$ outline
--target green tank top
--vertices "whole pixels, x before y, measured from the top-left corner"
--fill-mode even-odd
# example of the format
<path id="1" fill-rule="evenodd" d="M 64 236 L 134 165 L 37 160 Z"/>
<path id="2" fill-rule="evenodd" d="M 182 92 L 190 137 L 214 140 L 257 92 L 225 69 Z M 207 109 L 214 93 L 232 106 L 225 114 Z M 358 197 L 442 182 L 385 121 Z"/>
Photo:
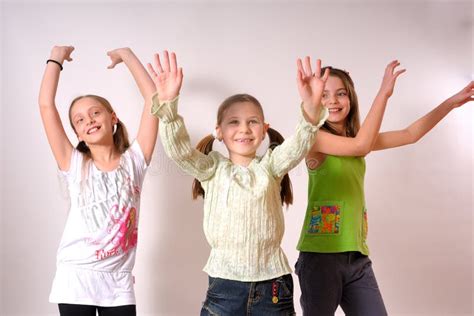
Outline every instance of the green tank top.
<path id="1" fill-rule="evenodd" d="M 365 160 L 361 157 L 344 157 L 327 155 L 325 161 L 315 170 L 308 170 L 309 175 L 308 194 L 308 206 L 297 249 L 304 252 L 312 252 L 331 253 L 351 251 L 358 251 L 369 256 L 369 250 L 366 243 L 367 231 L 367 215 L 365 205 L 364 188 Z"/>

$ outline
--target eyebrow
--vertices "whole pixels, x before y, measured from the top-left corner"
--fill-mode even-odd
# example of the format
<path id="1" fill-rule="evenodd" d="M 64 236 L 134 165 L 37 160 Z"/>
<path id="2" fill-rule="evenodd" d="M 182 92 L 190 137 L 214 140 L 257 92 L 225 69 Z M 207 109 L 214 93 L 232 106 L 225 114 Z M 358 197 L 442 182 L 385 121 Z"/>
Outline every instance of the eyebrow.
<path id="1" fill-rule="evenodd" d="M 88 112 L 92 110 L 99 109 L 100 111 L 101 107 L 98 105 L 94 105 L 92 106 L 85 111 Z M 77 116 L 82 115 L 82 113 L 80 112 L 72 116 L 74 120 Z"/>
<path id="2" fill-rule="evenodd" d="M 226 120 L 237 119 L 241 119 L 241 118 L 237 116 L 233 116 L 231 117 L 230 117 Z M 252 116 L 246 119 L 252 119 L 257 118 L 255 119 L 260 119 L 259 116 Z"/>
<path id="3" fill-rule="evenodd" d="M 75 120 L 79 117 L 77 116 L 80 116 L 83 114 L 79 113 L 78 113 L 76 114 L 72 117 L 74 121 Z"/>
<path id="4" fill-rule="evenodd" d="M 335 91 L 337 92 L 342 90 L 347 91 L 347 89 L 345 88 L 340 88 Z M 322 91 L 327 92 L 330 91 L 326 89 Z"/>

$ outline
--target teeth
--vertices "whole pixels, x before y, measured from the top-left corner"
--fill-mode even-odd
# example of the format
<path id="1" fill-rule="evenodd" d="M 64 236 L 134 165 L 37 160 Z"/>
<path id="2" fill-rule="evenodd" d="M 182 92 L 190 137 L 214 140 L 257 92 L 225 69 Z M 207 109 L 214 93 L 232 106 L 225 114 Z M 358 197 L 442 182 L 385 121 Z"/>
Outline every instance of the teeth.
<path id="1" fill-rule="evenodd" d="M 91 129 L 88 131 L 88 134 L 90 134 L 97 131 L 99 128 L 97 127 L 95 127 Z"/>
<path id="2" fill-rule="evenodd" d="M 333 108 L 328 110 L 330 111 L 328 112 L 338 112 L 342 110 L 342 108 Z"/>
<path id="3" fill-rule="evenodd" d="M 247 143 L 251 142 L 251 139 L 238 139 L 235 141 L 242 143 Z"/>

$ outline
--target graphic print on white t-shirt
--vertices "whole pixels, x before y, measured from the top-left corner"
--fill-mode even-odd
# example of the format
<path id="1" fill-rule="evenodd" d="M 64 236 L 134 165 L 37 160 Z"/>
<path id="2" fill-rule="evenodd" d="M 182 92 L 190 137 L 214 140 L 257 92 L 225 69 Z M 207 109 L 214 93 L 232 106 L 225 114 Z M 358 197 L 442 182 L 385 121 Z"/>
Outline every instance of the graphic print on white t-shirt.
<path id="1" fill-rule="evenodd" d="M 141 187 L 146 166 L 140 154 L 138 144 L 134 143 L 122 156 L 118 168 L 112 171 L 106 172 L 98 170 L 91 160 L 83 163 L 84 155 L 74 150 L 70 171 L 65 175 L 68 179 L 71 203 L 70 213 L 58 255 L 59 261 L 83 265 L 91 265 L 103 269 L 124 267 L 129 267 L 128 252 L 137 245 L 139 209 Z"/>

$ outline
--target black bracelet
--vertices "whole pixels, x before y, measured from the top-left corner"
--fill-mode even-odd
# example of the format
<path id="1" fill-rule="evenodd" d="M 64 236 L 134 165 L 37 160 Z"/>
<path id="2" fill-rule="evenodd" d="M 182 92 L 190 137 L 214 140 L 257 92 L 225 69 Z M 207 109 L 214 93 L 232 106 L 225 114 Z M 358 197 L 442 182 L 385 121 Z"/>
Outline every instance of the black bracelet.
<path id="1" fill-rule="evenodd" d="M 56 64 L 60 67 L 60 71 L 64 70 L 63 69 L 63 67 L 61 63 L 57 61 L 52 59 L 48 59 L 46 63 L 47 64 L 50 62 L 52 62 Z"/>

